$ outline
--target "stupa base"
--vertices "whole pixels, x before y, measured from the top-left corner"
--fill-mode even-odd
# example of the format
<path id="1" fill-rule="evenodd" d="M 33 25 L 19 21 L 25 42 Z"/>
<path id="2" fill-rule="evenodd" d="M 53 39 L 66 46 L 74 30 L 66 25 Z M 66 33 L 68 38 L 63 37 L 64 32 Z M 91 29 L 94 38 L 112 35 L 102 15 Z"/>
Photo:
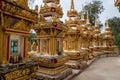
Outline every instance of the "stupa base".
<path id="1" fill-rule="evenodd" d="M 109 51 L 107 54 L 108 57 L 116 57 L 120 55 L 118 53 L 113 51 Z"/>
<path id="2" fill-rule="evenodd" d="M 32 79 L 39 80 L 66 80 L 68 78 L 72 78 L 70 77 L 72 74 L 72 70 L 68 68 L 63 71 L 54 75 L 47 74 L 39 72 L 36 72 L 32 77 Z M 51 68 L 51 70 L 52 70 L 52 69 Z"/>
<path id="3" fill-rule="evenodd" d="M 81 67 L 80 60 L 70 60 L 66 63 L 64 64 L 66 65 L 70 68 L 75 69 L 81 69 Z"/>

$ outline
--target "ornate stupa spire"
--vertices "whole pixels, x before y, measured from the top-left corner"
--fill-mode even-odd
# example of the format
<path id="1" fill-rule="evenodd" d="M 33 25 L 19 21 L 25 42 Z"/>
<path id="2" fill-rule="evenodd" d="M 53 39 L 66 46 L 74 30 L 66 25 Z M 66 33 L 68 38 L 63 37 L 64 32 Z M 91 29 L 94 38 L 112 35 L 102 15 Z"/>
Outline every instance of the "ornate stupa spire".
<path id="1" fill-rule="evenodd" d="M 109 27 L 109 23 L 110 22 L 106 21 L 105 33 L 105 37 L 111 38 L 112 36 L 111 28 Z"/>
<path id="2" fill-rule="evenodd" d="M 98 22 L 99 21 L 95 20 L 95 24 L 94 31 L 97 36 L 100 32 L 99 25 L 98 26 Z"/>
<path id="3" fill-rule="evenodd" d="M 79 23 L 78 14 L 77 10 L 75 10 L 74 4 L 74 0 L 71 0 L 70 10 L 67 11 L 67 15 L 69 18 L 69 19 L 65 21 L 65 25 L 66 23 L 70 26 L 68 27 L 74 27 L 74 29 L 76 29 L 76 25 L 80 24 Z"/>
<path id="4" fill-rule="evenodd" d="M 107 47 L 106 51 L 109 51 L 109 53 L 111 53 L 111 51 L 109 51 L 109 48 L 112 50 L 113 50 L 113 39 L 114 39 L 114 36 L 112 34 L 111 28 L 109 27 L 109 22 L 108 21 L 106 21 L 106 27 L 105 27 L 105 32 L 104 32 L 104 47 Z M 109 47 L 109 48 L 108 48 Z"/>
<path id="5" fill-rule="evenodd" d="M 82 6 L 81 16 L 81 20 L 80 21 L 82 26 L 84 26 L 86 24 L 85 15 L 84 7 Z"/>
<path id="6" fill-rule="evenodd" d="M 62 18 L 63 14 L 63 12 L 61 6 L 59 4 L 60 0 L 43 0 L 44 5 L 42 6 L 41 6 L 40 10 L 40 14 L 44 16 L 45 18 L 50 17 L 57 15 L 58 18 Z"/>
<path id="7" fill-rule="evenodd" d="M 106 21 L 106 27 L 109 27 L 109 23 L 110 22 Z"/>
<path id="8" fill-rule="evenodd" d="M 94 47 L 98 47 L 100 42 L 99 42 L 101 35 L 100 28 L 98 24 L 98 20 L 96 18 L 95 22 L 94 31 L 94 40 L 95 42 Z"/>
<path id="9" fill-rule="evenodd" d="M 113 42 L 114 38 L 114 36 L 112 34 L 111 28 L 109 27 L 109 23 L 107 19 L 105 27 L 105 31 L 103 35 L 103 43 L 104 53 L 108 53 L 106 54 L 110 55 L 108 54 L 112 55 L 110 54 L 116 54 L 115 47 L 116 49 L 116 47 Z"/>
<path id="10" fill-rule="evenodd" d="M 52 2 L 58 4 L 60 3 L 60 0 L 43 0 L 44 3 L 51 3 Z"/>
<path id="11" fill-rule="evenodd" d="M 74 9 L 74 0 L 71 0 L 71 7 L 69 11 L 67 12 L 67 16 L 70 17 L 77 17 L 78 16 L 78 12 Z"/>
<path id="12" fill-rule="evenodd" d="M 87 18 L 86 23 L 89 24 L 90 24 L 90 20 L 88 12 L 87 13 Z"/>
<path id="13" fill-rule="evenodd" d="M 85 12 L 83 8 L 81 14 L 81 19 L 85 19 L 84 14 Z"/>
<path id="14" fill-rule="evenodd" d="M 75 10 L 74 9 L 74 0 L 71 0 L 71 9 Z"/>
<path id="15" fill-rule="evenodd" d="M 99 21 L 95 20 L 95 27 L 98 27 L 98 22 Z"/>

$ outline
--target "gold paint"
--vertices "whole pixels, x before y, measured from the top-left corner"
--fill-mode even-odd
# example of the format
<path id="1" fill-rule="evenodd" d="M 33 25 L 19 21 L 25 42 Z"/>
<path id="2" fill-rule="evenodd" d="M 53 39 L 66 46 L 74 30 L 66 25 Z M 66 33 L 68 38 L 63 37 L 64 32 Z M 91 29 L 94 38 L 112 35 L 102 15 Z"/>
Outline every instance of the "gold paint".
<path id="1" fill-rule="evenodd" d="M 74 9 L 74 0 L 71 0 L 71 9 Z"/>

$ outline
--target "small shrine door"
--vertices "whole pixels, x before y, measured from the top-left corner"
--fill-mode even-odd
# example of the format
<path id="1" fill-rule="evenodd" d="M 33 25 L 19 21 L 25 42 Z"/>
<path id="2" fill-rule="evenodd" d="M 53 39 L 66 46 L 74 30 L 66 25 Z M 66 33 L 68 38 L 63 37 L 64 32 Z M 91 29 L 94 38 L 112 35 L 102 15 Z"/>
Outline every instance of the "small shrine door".
<path id="1" fill-rule="evenodd" d="M 62 43 L 60 39 L 58 39 L 57 42 L 57 51 L 58 55 L 62 55 Z"/>

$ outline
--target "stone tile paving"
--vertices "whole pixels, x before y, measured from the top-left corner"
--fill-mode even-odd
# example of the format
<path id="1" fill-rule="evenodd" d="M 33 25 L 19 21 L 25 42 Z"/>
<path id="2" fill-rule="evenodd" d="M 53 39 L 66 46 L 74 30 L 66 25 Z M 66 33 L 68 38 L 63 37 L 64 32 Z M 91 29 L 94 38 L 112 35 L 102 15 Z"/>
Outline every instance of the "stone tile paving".
<path id="1" fill-rule="evenodd" d="M 103 58 L 99 59 L 92 63 L 92 65 L 90 66 L 84 71 L 80 74 L 70 80 L 120 80 L 120 57 L 106 57 L 108 58 Z"/>

